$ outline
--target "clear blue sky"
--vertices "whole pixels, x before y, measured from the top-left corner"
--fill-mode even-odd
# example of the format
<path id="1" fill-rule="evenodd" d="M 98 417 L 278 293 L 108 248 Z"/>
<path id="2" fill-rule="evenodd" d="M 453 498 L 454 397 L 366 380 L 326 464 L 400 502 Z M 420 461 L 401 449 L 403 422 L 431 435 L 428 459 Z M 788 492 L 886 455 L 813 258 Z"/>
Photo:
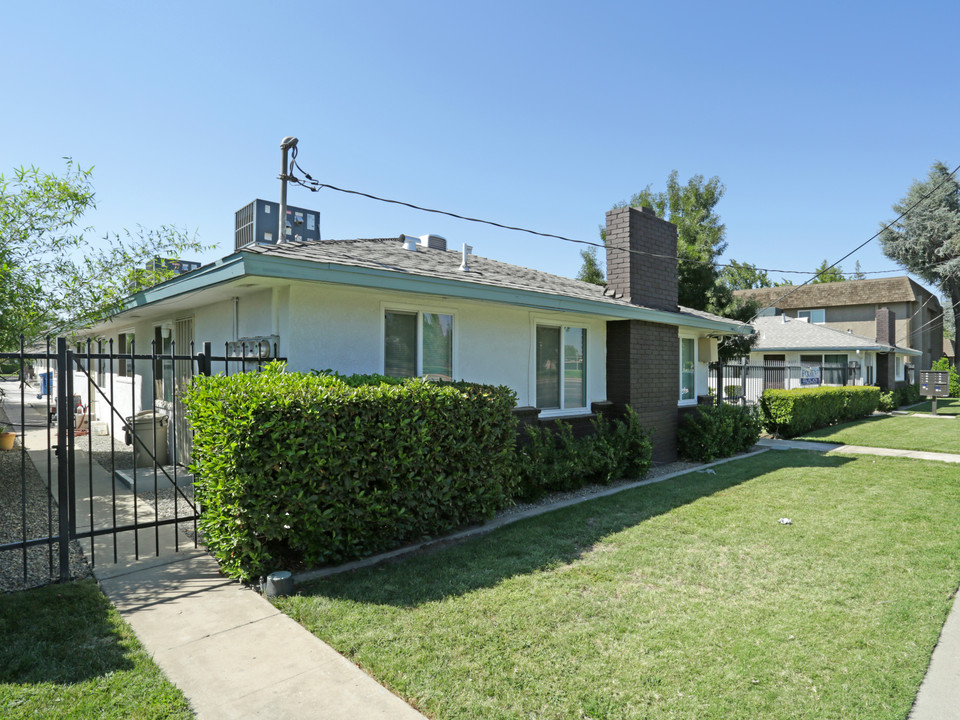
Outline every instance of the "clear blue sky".
<path id="1" fill-rule="evenodd" d="M 832 262 L 874 233 L 913 179 L 923 177 L 934 160 L 960 164 L 957 30 L 960 4 L 920 1 L 909 4 L 888 2 L 727 3 L 555 2 L 416 3 L 374 2 L 10 3 L 4 9 L 0 64 L 4 69 L 3 111 L 0 115 L 0 171 L 24 165 L 61 172 L 63 155 L 94 169 L 98 208 L 85 219 L 100 232 L 170 223 L 189 228 L 219 248 L 198 259 L 209 261 L 232 251 L 234 211 L 254 198 L 279 199 L 280 139 L 298 136 L 300 165 L 330 184 L 576 238 L 596 240 L 606 209 L 650 184 L 659 190 L 673 168 L 683 181 L 695 174 L 720 177 L 728 189 L 717 209 L 727 226 L 728 257 L 772 268 L 811 270 L 827 257 Z M 578 247 L 324 191 L 314 194 L 293 186 L 288 202 L 321 211 L 324 239 L 435 233 L 455 247 L 466 241 L 481 255 L 573 277 L 580 264 Z M 842 265 L 851 271 L 857 258 L 866 272 L 895 268 L 874 243 Z"/>

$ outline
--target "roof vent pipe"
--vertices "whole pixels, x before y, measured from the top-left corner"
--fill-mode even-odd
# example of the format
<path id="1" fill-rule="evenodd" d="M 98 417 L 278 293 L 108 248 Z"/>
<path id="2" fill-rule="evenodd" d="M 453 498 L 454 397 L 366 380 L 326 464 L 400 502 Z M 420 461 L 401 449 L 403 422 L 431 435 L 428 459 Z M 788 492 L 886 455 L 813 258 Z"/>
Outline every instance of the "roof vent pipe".
<path id="1" fill-rule="evenodd" d="M 462 272 L 470 272 L 467 261 L 468 255 L 472 253 L 473 247 L 464 243 L 462 247 L 462 261 L 459 270 Z"/>
<path id="2" fill-rule="evenodd" d="M 417 253 L 417 245 L 419 238 L 415 236 L 411 236 L 404 234 L 402 234 L 398 237 L 403 244 L 403 249 L 412 251 Z"/>

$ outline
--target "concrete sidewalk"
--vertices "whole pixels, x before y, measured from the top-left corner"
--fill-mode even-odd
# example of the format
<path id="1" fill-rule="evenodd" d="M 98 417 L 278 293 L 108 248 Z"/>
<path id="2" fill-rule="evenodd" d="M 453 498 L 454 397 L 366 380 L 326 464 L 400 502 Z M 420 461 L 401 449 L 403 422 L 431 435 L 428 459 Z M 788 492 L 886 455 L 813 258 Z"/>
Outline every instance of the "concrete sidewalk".
<path id="1" fill-rule="evenodd" d="M 221 575 L 215 559 L 204 553 L 196 551 L 122 565 L 100 565 L 96 571 L 99 584 L 168 678 L 184 692 L 199 719 L 321 718 L 325 720 L 424 719 L 420 714 L 256 593 Z"/>
<path id="2" fill-rule="evenodd" d="M 884 448 L 805 441 L 763 438 L 758 442 L 758 446 L 775 449 L 799 449 L 823 452 L 832 452 L 893 457 L 904 457 L 914 459 L 929 460 L 952 463 L 960 463 L 960 454 L 931 452 Z"/>
<path id="3" fill-rule="evenodd" d="M 909 720 L 960 720 L 960 603 L 955 595 L 953 604 L 932 655 L 931 661 L 910 713 Z M 800 449 L 824 452 L 848 453 L 930 460 L 952 463 L 960 463 L 960 455 L 954 454 L 913 451 L 801 441 L 773 439 L 762 439 L 758 444 L 764 447 L 781 450 L 788 449 Z"/>

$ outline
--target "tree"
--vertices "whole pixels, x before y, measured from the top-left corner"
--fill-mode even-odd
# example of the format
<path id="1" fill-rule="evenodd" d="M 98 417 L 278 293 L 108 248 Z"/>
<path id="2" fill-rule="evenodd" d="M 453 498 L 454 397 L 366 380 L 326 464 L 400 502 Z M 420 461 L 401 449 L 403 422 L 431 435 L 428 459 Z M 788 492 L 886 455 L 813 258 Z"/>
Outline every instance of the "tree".
<path id="1" fill-rule="evenodd" d="M 714 208 L 725 193 L 725 187 L 717 176 L 705 181 L 703 175 L 695 175 L 683 186 L 678 180 L 678 174 L 675 169 L 668 177 L 665 191 L 654 192 L 651 185 L 631 197 L 629 203 L 620 203 L 614 207 L 651 207 L 661 217 L 676 225 L 678 230 L 678 301 L 680 305 L 701 310 L 714 311 L 725 306 L 724 299 L 714 297 L 718 286 L 718 271 L 714 261 L 726 250 L 725 228 Z"/>
<path id="2" fill-rule="evenodd" d="M 860 260 L 856 260 L 855 269 L 852 278 L 855 280 L 862 280 L 866 279 L 866 275 L 861 269 Z"/>
<path id="3" fill-rule="evenodd" d="M 749 263 L 740 263 L 735 260 L 731 260 L 720 272 L 720 280 L 733 291 L 759 288 L 772 287 L 773 285 L 765 271 L 758 270 L 756 266 Z"/>
<path id="4" fill-rule="evenodd" d="M 839 265 L 829 266 L 825 258 L 820 265 L 815 269 L 816 276 L 810 283 L 815 284 L 836 282 L 845 281 L 846 279 L 843 274 L 842 269 Z"/>
<path id="5" fill-rule="evenodd" d="M 956 317 L 954 308 L 948 298 L 944 296 L 940 298 L 941 305 L 943 309 L 943 332 L 945 336 L 951 339 L 955 339 L 956 335 Z"/>
<path id="6" fill-rule="evenodd" d="M 157 258 L 180 258 L 184 252 L 198 252 L 205 249 L 194 237 L 177 228 L 165 226 L 157 230 L 138 229 L 134 232 L 106 235 L 99 246 L 92 245 L 83 235 L 91 229 L 79 227 L 83 213 L 95 207 L 95 193 L 91 182 L 92 170 L 79 168 L 68 158 L 63 176 L 42 172 L 36 167 L 16 169 L 11 177 L 0 175 L 0 311 L 0 349 L 12 349 L 18 346 L 21 333 L 28 344 L 36 342 L 46 334 L 65 334 L 100 320 L 119 308 L 123 299 L 132 292 L 171 277 L 173 271 L 151 261 Z"/>
<path id="7" fill-rule="evenodd" d="M 599 285 L 606 286 L 605 275 L 598 256 L 597 247 L 590 247 L 580 251 L 580 253 L 583 263 L 576 277 L 577 280 Z"/>
<path id="8" fill-rule="evenodd" d="M 684 186 L 679 183 L 677 171 L 673 170 L 668 177 L 665 191 L 654 192 L 651 185 L 631 197 L 630 201 L 617 203 L 614 207 L 651 207 L 660 216 L 678 227 L 678 303 L 689 308 L 702 310 L 745 322 L 751 319 L 759 307 L 755 302 L 734 297 L 730 286 L 721 280 L 716 260 L 726 248 L 725 228 L 714 208 L 725 193 L 725 187 L 717 176 L 706 181 L 702 175 L 694 175 Z M 725 360 L 748 353 L 752 340 L 742 336 L 725 339 L 720 348 L 720 359 Z M 577 277 L 601 284 L 603 277 L 594 251 L 582 251 L 583 264 Z M 605 234 L 601 228 L 601 239 L 605 241 Z"/>
<path id="9" fill-rule="evenodd" d="M 960 185 L 943 163 L 934 162 L 925 181 L 913 181 L 904 197 L 893 205 L 893 210 L 904 217 L 886 224 L 879 237 L 884 254 L 912 273 L 940 288 L 952 309 L 960 308 Z"/>

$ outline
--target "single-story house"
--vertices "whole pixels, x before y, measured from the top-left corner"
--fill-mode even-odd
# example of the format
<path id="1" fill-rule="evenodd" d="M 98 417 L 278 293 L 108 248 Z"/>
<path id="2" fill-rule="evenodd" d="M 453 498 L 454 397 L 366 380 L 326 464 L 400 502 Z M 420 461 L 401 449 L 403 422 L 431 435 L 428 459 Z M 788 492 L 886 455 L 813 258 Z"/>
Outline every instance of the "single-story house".
<path id="1" fill-rule="evenodd" d="M 893 346 L 888 340 L 894 331 L 892 313 L 882 308 L 877 315 L 877 338 L 866 337 L 786 315 L 757 317 L 752 323 L 758 337 L 742 368 L 724 367 L 724 388 L 740 384 L 741 390 L 734 394 L 754 403 L 763 390 L 772 388 L 789 389 L 814 385 L 878 385 L 885 389 L 905 384 L 907 379 L 906 365 L 920 356 L 920 350 Z"/>
<path id="2" fill-rule="evenodd" d="M 676 227 L 647 209 L 621 208 L 607 213 L 607 284 L 606 288 L 470 254 L 467 247 L 451 251 L 440 236 L 250 244 L 220 260 L 130 296 L 123 310 L 86 332 L 86 336 L 113 341 L 116 350 L 148 352 L 152 342 L 163 352 L 189 353 L 190 343 L 212 342 L 214 354 L 226 354 L 235 346 L 274 348 L 292 370 L 330 369 L 343 373 L 375 373 L 457 379 L 510 386 L 517 394 L 518 404 L 542 419 L 584 418 L 601 406 L 621 411 L 629 404 L 652 433 L 656 461 L 674 459 L 678 412 L 696 405 L 698 395 L 707 395 L 707 363 L 716 359 L 718 337 L 753 332 L 747 324 L 677 306 Z M 169 367 L 152 383 L 142 381 L 153 369 L 147 360 L 112 367 L 114 389 L 136 408 L 169 403 L 180 372 Z"/>
<path id="3" fill-rule="evenodd" d="M 811 284 L 800 286 L 784 286 L 736 291 L 734 295 L 755 300 L 763 307 L 772 309 L 775 314 L 808 320 L 812 323 L 866 337 L 874 336 L 876 314 L 882 308 L 888 309 L 895 317 L 894 331 L 889 338 L 889 344 L 921 351 L 919 356 L 910 356 L 910 362 L 917 371 L 926 369 L 942 355 L 943 311 L 937 296 L 906 276 Z"/>

